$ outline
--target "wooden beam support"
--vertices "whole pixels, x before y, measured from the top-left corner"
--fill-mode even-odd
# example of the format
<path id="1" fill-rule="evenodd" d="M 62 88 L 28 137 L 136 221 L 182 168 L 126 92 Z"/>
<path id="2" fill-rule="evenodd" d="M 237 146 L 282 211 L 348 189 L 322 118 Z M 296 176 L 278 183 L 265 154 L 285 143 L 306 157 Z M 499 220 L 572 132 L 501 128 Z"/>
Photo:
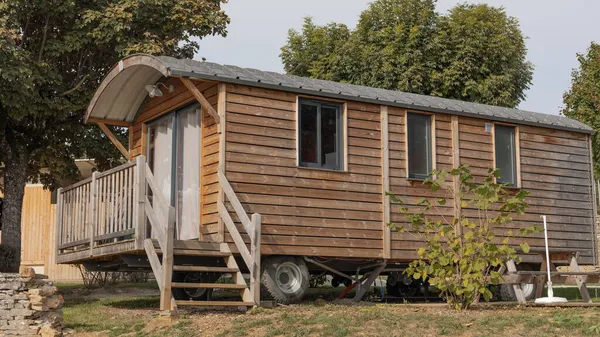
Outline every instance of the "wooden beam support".
<path id="1" fill-rule="evenodd" d="M 101 123 L 97 123 L 97 124 L 100 128 L 114 145 L 115 145 L 125 158 L 129 159 L 129 152 L 114 135 L 106 125 L 106 124 L 99 122 Z"/>
<path id="2" fill-rule="evenodd" d="M 598 263 L 599 259 L 598 254 L 598 246 L 596 226 L 597 223 L 598 209 L 597 199 L 598 197 L 596 189 L 596 183 L 594 175 L 594 170 L 593 147 L 591 134 L 587 136 L 588 144 L 588 150 L 590 169 L 590 179 L 592 203 L 592 220 L 593 218 L 592 227 L 592 234 L 594 239 L 593 241 L 594 243 L 592 253 L 594 263 Z M 598 192 L 600 193 L 600 189 Z"/>
<path id="3" fill-rule="evenodd" d="M 369 275 L 367 279 L 364 283 L 360 284 L 359 283 L 359 288 L 356 293 L 354 299 L 353 297 L 353 301 L 357 302 L 361 301 L 365 294 L 370 288 L 376 279 L 386 267 L 387 263 L 384 262 L 369 273 Z"/>
<path id="4" fill-rule="evenodd" d="M 460 165 L 460 153 L 459 130 L 459 123 L 458 116 L 454 115 L 451 118 L 452 157 L 453 163 L 453 168 L 458 168 Z M 453 210 L 455 218 L 459 218 L 461 213 L 461 203 L 458 199 L 458 191 L 460 187 L 460 176 L 453 176 L 453 187 L 454 193 L 453 200 Z M 458 234 L 462 234 L 462 226 L 459 221 L 457 224 L 457 230 Z"/>
<path id="5" fill-rule="evenodd" d="M 89 119 L 88 117 L 87 123 L 93 123 L 100 124 L 100 123 L 108 125 L 118 126 L 127 127 L 131 127 L 133 124 L 129 122 L 116 120 L 103 119 L 90 117 Z"/>
<path id="6" fill-rule="evenodd" d="M 222 122 L 218 124 L 219 138 L 219 147 L 218 166 L 219 176 L 222 172 L 224 180 L 226 180 L 225 171 L 226 173 L 226 86 L 223 82 L 218 85 L 218 106 L 217 106 L 219 117 Z M 225 242 L 225 225 L 222 218 L 218 217 L 218 233 L 220 242 Z M 224 185 L 220 182 L 218 192 L 218 202 L 225 203 Z M 248 235 L 252 235 L 249 231 Z"/>
<path id="7" fill-rule="evenodd" d="M 388 106 L 381 105 L 380 109 L 381 127 L 381 141 L 382 163 L 382 192 L 383 214 L 382 220 L 383 240 L 383 257 L 387 259 L 391 257 L 391 231 L 388 225 L 390 222 L 390 200 L 386 193 L 390 191 L 390 165 L 389 142 L 388 110 Z"/>
<path id="8" fill-rule="evenodd" d="M 182 82 L 188 89 L 205 110 L 213 117 L 218 124 L 220 124 L 220 117 L 208 101 L 197 88 L 190 79 L 184 78 L 180 78 Z"/>

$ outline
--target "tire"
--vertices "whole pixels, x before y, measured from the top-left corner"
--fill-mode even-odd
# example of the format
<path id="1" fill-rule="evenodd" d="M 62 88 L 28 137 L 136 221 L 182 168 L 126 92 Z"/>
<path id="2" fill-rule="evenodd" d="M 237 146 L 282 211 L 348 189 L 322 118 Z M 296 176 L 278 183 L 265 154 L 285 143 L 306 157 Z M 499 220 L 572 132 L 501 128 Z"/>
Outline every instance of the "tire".
<path id="1" fill-rule="evenodd" d="M 310 279 L 308 269 L 305 263 L 301 258 L 285 256 L 273 256 L 265 259 L 261 262 L 262 266 L 261 283 L 262 283 L 263 293 L 277 302 L 283 304 L 287 304 L 299 302 L 304 296 L 309 287 Z"/>
<path id="2" fill-rule="evenodd" d="M 388 296 L 406 298 L 415 297 L 419 291 L 420 287 L 420 282 L 400 273 L 396 272 L 394 273 L 389 273 L 386 284 L 386 291 Z"/>
<path id="3" fill-rule="evenodd" d="M 212 289 L 202 288 L 172 288 L 173 297 L 177 300 L 188 300 L 199 301 L 208 300 L 212 295 Z M 190 283 L 215 283 L 219 277 L 219 274 L 211 273 L 173 273 L 173 282 Z"/>
<path id="4" fill-rule="evenodd" d="M 513 301 L 511 302 L 517 301 L 516 295 L 514 291 L 513 286 L 509 284 L 501 284 L 499 287 L 499 296 L 502 301 Z M 536 288 L 536 284 L 521 284 L 522 289 L 526 300 L 531 300 L 535 298 Z M 530 265 L 518 265 L 517 269 L 521 271 L 531 271 L 535 269 Z"/>

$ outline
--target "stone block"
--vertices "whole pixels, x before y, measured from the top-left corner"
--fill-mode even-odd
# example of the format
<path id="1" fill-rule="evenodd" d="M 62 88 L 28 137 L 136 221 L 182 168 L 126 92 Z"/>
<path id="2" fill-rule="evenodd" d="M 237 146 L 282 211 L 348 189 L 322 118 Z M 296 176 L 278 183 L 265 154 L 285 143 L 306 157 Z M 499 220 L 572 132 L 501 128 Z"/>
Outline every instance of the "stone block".
<path id="1" fill-rule="evenodd" d="M 13 309 L 9 311 L 12 316 L 28 316 L 32 314 L 33 312 L 32 310 L 28 309 Z"/>
<path id="2" fill-rule="evenodd" d="M 19 275 L 23 278 L 32 278 L 36 276 L 35 270 L 33 268 L 24 266 L 20 266 L 19 271 Z"/>
<path id="3" fill-rule="evenodd" d="M 62 332 L 58 329 L 54 328 L 50 325 L 45 325 L 40 329 L 39 334 L 43 337 L 58 337 L 62 336 Z"/>
<path id="4" fill-rule="evenodd" d="M 15 301 L 12 299 L 3 299 L 5 300 L 0 300 L 0 310 L 9 310 L 15 307 Z"/>
<path id="5" fill-rule="evenodd" d="M 61 308 L 64 302 L 62 295 L 54 295 L 46 298 L 44 302 L 45 306 L 46 306 L 50 309 L 54 309 Z"/>
<path id="6" fill-rule="evenodd" d="M 23 290 L 24 288 L 24 284 L 21 282 L 17 280 L 13 280 L 15 281 L 3 281 L 5 282 L 0 281 L 0 290 Z"/>
<path id="7" fill-rule="evenodd" d="M 37 295 L 30 295 L 29 298 L 30 303 L 33 304 L 38 304 L 43 302 L 44 298 L 43 296 Z"/>

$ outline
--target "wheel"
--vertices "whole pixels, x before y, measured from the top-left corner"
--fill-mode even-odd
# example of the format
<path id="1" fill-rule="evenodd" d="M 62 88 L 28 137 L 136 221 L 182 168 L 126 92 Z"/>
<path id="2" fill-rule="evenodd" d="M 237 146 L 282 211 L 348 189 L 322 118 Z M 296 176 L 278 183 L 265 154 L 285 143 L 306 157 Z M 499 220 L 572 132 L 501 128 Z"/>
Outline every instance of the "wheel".
<path id="1" fill-rule="evenodd" d="M 406 298 L 413 297 L 416 295 L 420 288 L 420 282 L 419 282 L 404 274 L 396 272 L 389 274 L 386 283 L 386 291 L 389 296 Z"/>
<path id="2" fill-rule="evenodd" d="M 196 301 L 207 300 L 210 296 L 212 292 L 212 289 L 202 288 L 173 288 L 172 291 L 173 295 L 176 300 L 192 300 Z M 173 282 L 188 283 L 213 283 L 218 280 L 220 274 L 210 273 L 173 273 Z"/>
<path id="3" fill-rule="evenodd" d="M 499 296 L 502 301 L 517 301 L 516 295 L 514 291 L 513 286 L 509 284 L 501 284 L 499 287 Z M 530 300 L 535 298 L 536 288 L 536 284 L 528 284 L 522 283 L 521 287 L 526 300 Z M 530 265 L 518 265 L 516 269 L 523 271 L 532 271 L 535 269 Z"/>
<path id="4" fill-rule="evenodd" d="M 283 304 L 295 303 L 301 300 L 309 287 L 309 274 L 308 269 L 305 263 L 301 258 L 284 256 L 273 256 L 265 259 L 261 262 L 262 266 L 262 272 L 261 281 L 265 294 L 269 296 L 276 301 Z"/>

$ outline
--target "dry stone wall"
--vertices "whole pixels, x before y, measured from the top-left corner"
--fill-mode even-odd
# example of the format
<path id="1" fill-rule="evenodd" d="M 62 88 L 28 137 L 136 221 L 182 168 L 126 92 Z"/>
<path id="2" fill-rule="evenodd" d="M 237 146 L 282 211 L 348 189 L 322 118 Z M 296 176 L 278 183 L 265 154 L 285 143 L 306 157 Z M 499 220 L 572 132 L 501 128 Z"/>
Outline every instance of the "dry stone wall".
<path id="1" fill-rule="evenodd" d="M 0 273 L 0 336 L 32 336 L 55 337 L 62 336 L 62 309 L 63 299 L 56 286 L 42 275 L 38 275 L 30 268 L 25 268 L 18 274 L 8 274 Z"/>

